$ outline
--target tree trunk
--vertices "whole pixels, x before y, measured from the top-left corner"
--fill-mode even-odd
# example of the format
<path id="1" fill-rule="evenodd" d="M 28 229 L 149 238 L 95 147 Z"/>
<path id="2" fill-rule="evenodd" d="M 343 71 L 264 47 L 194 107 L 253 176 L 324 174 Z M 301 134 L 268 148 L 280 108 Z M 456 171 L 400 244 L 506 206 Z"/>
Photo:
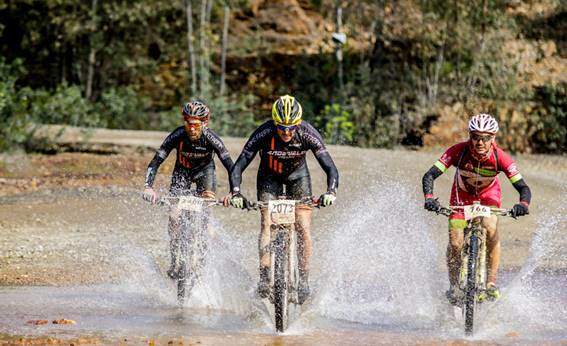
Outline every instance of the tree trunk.
<path id="1" fill-rule="evenodd" d="M 208 88 L 207 82 L 208 82 L 206 67 L 206 59 L 208 58 L 206 50 L 206 42 L 205 44 L 206 36 L 207 24 L 206 20 L 207 6 L 208 0 L 202 0 L 201 5 L 200 21 L 199 34 L 199 45 L 200 49 L 199 54 L 199 73 L 200 87 L 199 94 L 201 98 L 205 95 Z"/>
<path id="2" fill-rule="evenodd" d="M 96 51 L 94 42 L 94 36 L 96 33 L 97 18 L 96 17 L 96 9 L 98 0 L 92 0 L 91 15 L 91 20 L 94 26 L 93 34 L 91 34 L 90 49 L 88 60 L 88 69 L 86 86 L 85 93 L 85 97 L 90 100 L 92 96 L 92 91 L 94 76 L 94 72 L 96 61 Z"/>
<path id="3" fill-rule="evenodd" d="M 191 0 L 186 0 L 187 34 L 188 51 L 189 55 L 189 59 L 191 86 L 191 98 L 197 93 L 197 79 L 195 57 L 193 42 L 194 41 L 193 28 L 193 22 L 192 5 Z"/>
<path id="4" fill-rule="evenodd" d="M 224 94 L 225 90 L 226 59 L 228 40 L 228 31 L 230 15 L 230 7 L 225 5 L 224 8 L 224 18 L 222 38 L 221 59 L 221 68 L 220 89 L 220 93 L 221 98 Z"/>

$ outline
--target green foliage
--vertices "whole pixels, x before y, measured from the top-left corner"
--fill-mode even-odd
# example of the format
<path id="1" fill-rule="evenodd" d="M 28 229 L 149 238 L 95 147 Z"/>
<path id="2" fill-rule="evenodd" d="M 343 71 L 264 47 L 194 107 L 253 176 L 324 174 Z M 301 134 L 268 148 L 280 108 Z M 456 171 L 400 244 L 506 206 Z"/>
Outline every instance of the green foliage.
<path id="1" fill-rule="evenodd" d="M 11 64 L 7 64 L 2 56 L 0 56 L 0 151 L 6 150 L 23 143 L 29 138 L 29 134 L 31 119 L 23 110 L 28 101 L 26 93 L 29 89 L 17 90 L 16 83 L 20 76 L 26 72 L 20 59 L 14 60 Z"/>
<path id="2" fill-rule="evenodd" d="M 95 109 L 101 120 L 100 125 L 110 128 L 118 129 L 122 128 L 127 129 L 151 129 L 146 112 L 149 103 L 147 97 L 139 96 L 132 87 L 120 87 L 118 88 L 111 88 L 103 92 L 101 96 L 100 101 L 95 104 Z"/>
<path id="3" fill-rule="evenodd" d="M 29 111 L 32 117 L 36 122 L 46 124 L 67 124 L 73 126 L 80 126 L 91 127 L 100 125 L 100 117 L 94 110 L 92 103 L 87 100 L 82 96 L 81 91 L 77 86 L 69 86 L 64 84 L 57 87 L 53 93 L 43 90 L 34 91 L 31 96 L 32 100 Z"/>
<path id="4" fill-rule="evenodd" d="M 337 62 L 324 37 L 320 54 L 296 53 L 311 43 L 294 39 L 293 32 L 265 34 L 273 28 L 265 17 L 255 27 L 251 1 L 235 0 L 213 3 L 210 13 L 206 15 L 201 1 L 137 1 L 21 0 L 0 2 L 0 133 L 0 150 L 27 142 L 33 123 L 55 123 L 116 128 L 169 130 L 180 125 L 179 106 L 190 98 L 199 97 L 209 103 L 213 112 L 211 127 L 223 135 L 247 136 L 256 124 L 255 119 L 265 119 L 275 95 L 293 93 L 302 102 L 305 120 L 313 121 L 330 142 L 372 147 L 391 147 L 398 144 L 417 144 L 438 116 L 451 116 L 440 110 L 459 103 L 464 113 L 474 109 L 506 108 L 503 129 L 510 129 L 509 149 L 554 152 L 565 150 L 565 86 L 536 88 L 519 80 L 526 65 L 517 47 L 505 48 L 505 43 L 526 42 L 523 38 L 554 40 L 562 53 L 564 6 L 537 20 L 510 16 L 510 4 L 507 0 L 349 1 L 312 0 L 298 2 L 310 17 L 316 12 L 323 17 L 323 28 L 334 22 L 336 5 L 342 5 L 344 30 L 350 37 L 344 49 L 343 65 L 345 88 L 339 91 Z M 227 91 L 223 98 L 218 94 L 220 37 L 224 4 L 230 4 L 232 11 L 226 78 Z M 185 4 L 192 4 L 194 29 L 193 44 L 195 51 L 198 88 L 189 95 L 190 78 Z M 273 53 L 272 48 L 284 46 L 288 39 L 295 53 Z"/>
<path id="5" fill-rule="evenodd" d="M 531 139 L 531 145 L 537 151 L 542 152 L 563 153 L 567 153 L 567 83 L 562 83 L 556 86 L 547 85 L 538 89 L 536 93 L 535 99 L 538 103 L 538 106 L 531 115 L 531 121 L 536 130 Z"/>
<path id="6" fill-rule="evenodd" d="M 212 112 L 210 125 L 212 129 L 220 135 L 248 137 L 258 124 L 254 119 L 254 115 L 250 110 L 251 106 L 255 100 L 254 96 L 250 95 L 244 95 L 231 98 L 213 97 L 206 100 Z"/>
<path id="7" fill-rule="evenodd" d="M 326 106 L 316 119 L 315 123 L 315 127 L 324 129 L 323 134 L 327 142 L 334 144 L 352 144 L 354 139 L 355 129 L 352 119 L 352 115 L 339 104 L 331 104 Z"/>

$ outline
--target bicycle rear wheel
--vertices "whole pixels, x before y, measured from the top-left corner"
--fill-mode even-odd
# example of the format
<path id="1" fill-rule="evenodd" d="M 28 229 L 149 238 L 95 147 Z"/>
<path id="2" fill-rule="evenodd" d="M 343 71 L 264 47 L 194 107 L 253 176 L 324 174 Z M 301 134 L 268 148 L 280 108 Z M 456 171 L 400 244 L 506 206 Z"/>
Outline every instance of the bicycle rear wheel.
<path id="1" fill-rule="evenodd" d="M 464 304 L 465 314 L 465 335 L 472 335 L 474 328 L 474 315 L 477 301 L 476 296 L 477 291 L 476 282 L 477 263 L 479 240 L 477 235 L 473 233 L 470 238 L 469 245 L 469 251 L 467 267 L 467 278 L 465 290 Z"/>
<path id="2" fill-rule="evenodd" d="M 286 245 L 285 232 L 281 231 L 277 233 L 276 238 L 273 243 L 275 252 L 274 261 L 274 306 L 276 331 L 283 332 L 287 328 L 288 322 L 288 304 L 287 275 L 288 261 L 286 249 Z"/>

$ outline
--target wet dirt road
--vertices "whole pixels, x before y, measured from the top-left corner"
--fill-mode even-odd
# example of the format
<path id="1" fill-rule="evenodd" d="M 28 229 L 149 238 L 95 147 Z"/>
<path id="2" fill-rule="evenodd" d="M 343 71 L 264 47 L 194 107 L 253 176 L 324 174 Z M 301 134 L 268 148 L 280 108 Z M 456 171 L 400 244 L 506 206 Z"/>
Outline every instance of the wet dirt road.
<path id="1" fill-rule="evenodd" d="M 167 215 L 163 209 L 145 204 L 139 197 L 144 168 L 151 157 L 150 151 L 101 157 L 85 154 L 62 154 L 51 157 L 3 156 L 0 166 L 2 188 L 0 214 L 0 341 L 17 341 L 20 336 L 82 342 L 165 343 L 172 341 L 211 344 L 448 344 L 458 340 L 483 343 L 517 344 L 561 343 L 567 341 L 567 280 L 566 193 L 567 159 L 559 157 L 521 156 L 516 159 L 534 195 L 530 216 L 520 220 L 502 219 L 500 225 L 503 251 L 501 283 L 504 298 L 483 311 L 483 320 L 475 337 L 463 340 L 460 322 L 453 317 L 443 301 L 446 279 L 443 257 L 446 240 L 446 219 L 423 211 L 420 178 L 441 153 L 374 150 L 332 146 L 331 152 L 341 173 L 341 185 L 336 207 L 316 211 L 314 219 L 314 253 L 311 278 L 314 294 L 284 336 L 276 334 L 266 306 L 253 295 L 257 274 L 256 238 L 259 221 L 256 213 L 220 208 L 214 209 L 214 234 L 204 277 L 183 309 L 176 308 L 174 289 L 164 274 L 168 259 Z M 436 181 L 436 190 L 442 201 L 447 201 L 453 170 Z M 310 161 L 315 193 L 323 192 L 324 178 L 315 161 Z M 252 197 L 257 161 L 245 173 L 244 193 Z M 510 206 L 517 200 L 517 192 L 504 180 L 504 206 Z M 235 158 L 243 141 L 228 139 L 227 144 Z M 160 171 L 159 185 L 166 189 L 169 164 Z M 219 192 L 226 190 L 226 174 L 219 168 Z M 61 318 L 75 320 L 74 325 L 54 325 L 50 321 Z M 48 324 L 38 326 L 26 324 L 28 320 L 48 319 Z M 49 167 L 49 160 L 59 160 L 54 167 Z M 17 179 L 25 187 L 13 188 Z M 40 173 L 44 170 L 58 171 L 50 175 Z M 37 188 L 28 188 L 34 178 Z M 85 175 L 98 172 L 94 178 Z"/>

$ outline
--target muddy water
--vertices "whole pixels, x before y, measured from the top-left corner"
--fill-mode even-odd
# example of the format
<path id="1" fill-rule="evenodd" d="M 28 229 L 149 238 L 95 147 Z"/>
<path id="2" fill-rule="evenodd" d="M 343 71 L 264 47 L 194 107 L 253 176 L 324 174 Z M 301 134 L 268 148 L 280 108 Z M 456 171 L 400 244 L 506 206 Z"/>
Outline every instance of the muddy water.
<path id="1" fill-rule="evenodd" d="M 446 219 L 422 211 L 419 176 L 435 161 L 437 154 L 334 148 L 333 154 L 341 172 L 341 186 L 337 207 L 315 211 L 314 252 L 311 277 L 313 298 L 294 315 L 295 320 L 284 335 L 276 335 L 268 307 L 253 295 L 257 274 L 256 236 L 259 221 L 257 214 L 219 208 L 214 211 L 214 234 L 202 280 L 182 310 L 176 306 L 174 288 L 164 274 L 168 259 L 165 210 L 142 203 L 136 191 L 126 188 L 63 189 L 1 198 L 0 217 L 3 237 L 0 241 L 0 277 L 4 285 L 0 290 L 0 334 L 68 338 L 90 336 L 113 342 L 127 338 L 135 343 L 152 339 L 165 340 L 181 338 L 211 344 L 358 344 L 441 343 L 463 338 L 461 320 L 444 302 L 443 293 L 447 286 L 444 258 Z M 567 249 L 564 176 L 566 161 L 560 158 L 525 157 L 518 160 L 535 197 L 530 216 L 521 220 L 501 219 L 503 253 L 501 283 L 503 299 L 482 309 L 478 332 L 469 341 L 507 343 L 565 342 L 567 338 Z M 27 325 L 28 319 L 75 319 L 76 325 Z M 447 201 L 451 172 L 435 185 L 442 200 Z M 245 173 L 245 193 L 253 197 L 254 166 Z M 504 206 L 509 206 L 517 199 L 515 191 L 504 181 Z M 322 191 L 324 178 L 311 161 L 315 191 Z M 221 188 L 227 186 L 224 173 L 219 172 Z"/>

